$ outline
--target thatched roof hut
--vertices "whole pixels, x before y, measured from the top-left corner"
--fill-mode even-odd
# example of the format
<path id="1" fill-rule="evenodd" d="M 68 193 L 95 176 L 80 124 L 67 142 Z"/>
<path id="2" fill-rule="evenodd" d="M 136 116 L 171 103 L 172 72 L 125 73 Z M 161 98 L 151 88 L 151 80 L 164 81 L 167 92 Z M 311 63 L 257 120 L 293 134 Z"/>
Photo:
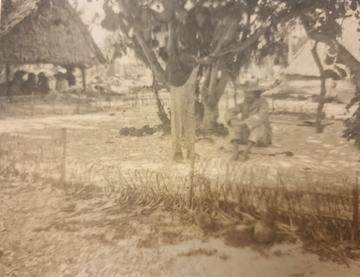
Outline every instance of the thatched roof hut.
<path id="1" fill-rule="evenodd" d="M 0 64 L 37 64 L 39 63 L 81 67 L 99 64 L 106 62 L 101 51 L 95 43 L 88 30 L 77 13 L 72 7 L 67 0 L 12 0 L 12 7 L 2 16 L 0 28 Z"/>

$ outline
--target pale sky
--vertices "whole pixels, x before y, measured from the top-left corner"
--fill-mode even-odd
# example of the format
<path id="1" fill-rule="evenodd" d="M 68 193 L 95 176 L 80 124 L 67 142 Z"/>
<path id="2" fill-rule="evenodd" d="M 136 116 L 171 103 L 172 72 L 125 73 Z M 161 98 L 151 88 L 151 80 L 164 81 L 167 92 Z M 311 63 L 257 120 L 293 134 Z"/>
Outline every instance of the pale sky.
<path id="1" fill-rule="evenodd" d="M 101 27 L 101 22 L 104 16 L 103 6 L 104 0 L 90 0 L 90 2 L 87 0 L 78 0 L 79 4 L 79 10 L 83 11 L 82 18 L 86 25 L 92 22 L 95 16 L 98 15 L 97 19 L 95 24 L 91 24 L 89 28 L 94 39 L 100 48 L 104 49 L 104 40 L 111 32 L 106 30 Z M 359 33 L 356 32 L 357 25 L 357 21 L 350 18 L 350 19 L 345 20 L 343 24 L 344 30 L 342 38 L 340 39 L 346 46 L 352 54 L 359 58 L 360 51 L 358 45 Z M 68 0 L 72 4 L 75 0 Z"/>
<path id="2" fill-rule="evenodd" d="M 88 25 L 92 35 L 93 36 L 95 41 L 98 45 L 99 47 L 103 49 L 104 45 L 104 43 L 105 37 L 112 33 L 108 31 L 101 27 L 101 22 L 104 16 L 103 5 L 104 1 L 102 0 L 91 0 L 90 2 L 87 0 L 78 0 L 79 4 L 79 10 L 83 12 L 82 16 L 81 16 L 85 24 Z M 89 26 L 89 23 L 91 23 L 95 16 L 96 16 L 99 15 L 95 23 Z M 74 0 L 69 0 L 70 3 L 73 4 Z"/>

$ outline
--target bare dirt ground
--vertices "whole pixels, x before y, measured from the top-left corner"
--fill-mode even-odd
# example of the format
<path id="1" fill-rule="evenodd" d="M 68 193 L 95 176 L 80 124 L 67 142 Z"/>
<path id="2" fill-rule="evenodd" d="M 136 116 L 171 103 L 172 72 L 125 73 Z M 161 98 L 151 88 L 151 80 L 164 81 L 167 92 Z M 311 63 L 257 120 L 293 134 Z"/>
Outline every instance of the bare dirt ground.
<path id="1" fill-rule="evenodd" d="M 305 252 L 300 243 L 290 244 L 285 243 L 272 246 L 258 247 L 245 245 L 237 248 L 227 244 L 222 238 L 207 237 L 197 226 L 192 224 L 181 215 L 167 212 L 160 208 L 154 211 L 132 207 L 122 207 L 110 201 L 94 190 L 75 195 L 68 195 L 62 190 L 53 185 L 41 182 L 33 183 L 15 180 L 0 180 L 0 191 L 2 200 L 0 204 L 0 276 L 36 277 L 73 276 L 83 277 L 152 276 L 197 276 L 201 277 L 222 276 L 317 276 L 322 277 L 359 276 L 360 264 L 352 261 L 349 266 L 336 264 L 328 261 L 321 261 L 319 257 Z"/>
<path id="2" fill-rule="evenodd" d="M 235 247 L 227 244 L 223 238 L 207 237 L 204 232 L 183 215 L 171 213 L 160 208 L 153 211 L 130 206 L 124 207 L 111 201 L 95 189 L 77 194 L 67 194 L 60 188 L 48 183 L 29 180 L 8 179 L 2 178 L 0 182 L 0 276 L 50 276 L 108 277 L 117 276 L 255 276 L 360 276 L 360 265 L 354 260 L 347 266 L 321 261 L 319 257 L 305 252 L 301 243 L 289 244 L 285 243 L 266 247 Z M 154 125 L 159 123 L 154 109 L 150 107 L 138 107 L 138 109 L 88 115 L 53 116 L 45 118 L 21 119 L 8 119 L 0 121 L 0 133 L 18 133 L 34 136 L 56 134 L 60 128 L 68 128 L 68 161 L 95 162 L 118 165 L 126 169 L 141 168 L 170 173 L 180 173 L 187 169 L 188 163 L 173 163 L 170 158 L 171 138 L 160 133 L 142 137 L 125 137 L 119 135 L 119 128 L 127 126 L 141 127 L 146 124 Z M 314 129 L 296 125 L 302 121 L 297 115 L 272 115 L 274 138 L 274 145 L 267 149 L 255 149 L 249 161 L 243 164 L 281 168 L 288 172 L 293 169 L 351 176 L 359 166 L 359 154 L 351 144 L 341 137 L 343 126 L 341 121 L 336 121 L 325 129 L 324 134 L 315 134 Z M 221 164 L 228 160 L 226 138 L 209 137 L 198 140 L 196 150 L 201 158 Z M 292 150 L 294 157 L 267 155 Z"/>
<path id="3" fill-rule="evenodd" d="M 125 110 L 120 112 L 84 115 L 58 116 L 34 119 L 7 119 L 1 121 L 0 132 L 19 133 L 33 135 L 56 133 L 62 128 L 68 128 L 68 150 L 69 160 L 88 162 L 94 161 L 114 164 L 118 164 L 125 168 L 142 167 L 153 170 L 169 170 L 175 168 L 182 168 L 184 164 L 176 164 L 171 161 L 171 141 L 169 136 L 163 136 L 160 132 L 150 136 L 136 137 L 120 136 L 119 131 L 121 127 L 130 126 L 140 128 L 146 124 L 153 126 L 159 124 L 154 107 L 139 107 L 134 110 Z M 299 126 L 302 122 L 301 116 L 295 115 L 273 115 L 272 119 L 273 133 L 273 145 L 268 148 L 260 148 L 254 149 L 252 157 L 245 165 L 257 165 L 287 169 L 306 170 L 333 173 L 353 173 L 359 166 L 360 154 L 351 143 L 347 142 L 342 136 L 344 127 L 342 121 L 333 121 L 333 125 L 327 126 L 323 134 L 316 134 L 314 128 Z M 220 163 L 227 162 L 229 156 L 227 152 L 228 144 L 226 138 L 207 137 L 199 139 L 196 145 L 196 150 L 200 158 L 215 161 Z M 284 155 L 270 156 L 285 151 L 290 151 L 294 153 L 294 157 L 288 157 Z"/>

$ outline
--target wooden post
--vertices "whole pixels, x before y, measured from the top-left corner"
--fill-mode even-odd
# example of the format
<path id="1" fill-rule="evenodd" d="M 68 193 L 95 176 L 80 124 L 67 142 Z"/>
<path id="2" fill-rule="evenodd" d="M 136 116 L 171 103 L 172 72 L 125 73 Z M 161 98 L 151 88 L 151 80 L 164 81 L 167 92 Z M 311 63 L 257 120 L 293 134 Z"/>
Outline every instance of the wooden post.
<path id="1" fill-rule="evenodd" d="M 31 95 L 31 117 L 34 117 L 34 92 L 32 88 Z"/>
<path id="2" fill-rule="evenodd" d="M 7 63 L 5 67 L 6 87 L 6 94 L 8 98 L 9 103 L 11 99 L 10 90 L 10 65 L 8 64 Z"/>
<path id="3" fill-rule="evenodd" d="M 274 93 L 272 93 L 272 113 L 275 113 L 275 104 Z"/>
<path id="4" fill-rule="evenodd" d="M 177 91 L 178 90 L 174 90 L 170 92 L 171 110 L 171 126 L 172 148 L 172 156 L 173 160 L 178 161 L 183 159 L 181 143 L 182 130 L 183 130 L 182 126 L 181 115 L 182 106 L 183 106 L 181 102 L 181 92 Z"/>
<path id="5" fill-rule="evenodd" d="M 83 91 L 86 92 L 87 85 L 86 80 L 86 69 L 85 67 L 81 67 L 82 79 Z"/>
<path id="6" fill-rule="evenodd" d="M 193 205 L 194 189 L 194 183 L 195 165 L 195 160 L 196 158 L 195 153 L 194 151 L 191 155 L 190 160 L 190 165 L 189 182 L 189 191 L 187 205 L 188 209 L 192 209 Z"/>
<path id="7" fill-rule="evenodd" d="M 226 90 L 225 89 L 226 99 L 226 111 L 228 111 L 230 107 L 230 91 Z M 232 82 L 234 89 L 234 94 L 236 90 L 236 85 L 234 81 Z"/>
<path id="8" fill-rule="evenodd" d="M 193 208 L 194 188 L 195 163 L 196 156 L 195 147 L 195 135 L 196 126 L 195 117 L 195 84 L 187 84 L 186 89 L 184 92 L 186 97 L 183 102 L 184 105 L 183 110 L 183 123 L 183 127 L 188 130 L 183 134 L 186 142 L 187 158 L 190 159 L 190 168 L 189 185 L 189 189 L 188 208 L 191 209 Z M 195 78 L 198 72 L 198 69 L 194 69 L 195 72 L 192 73 L 192 77 Z"/>
<path id="9" fill-rule="evenodd" d="M 233 98 L 234 96 L 234 105 L 237 105 L 237 90 L 235 90 L 234 94 Z"/>
<path id="10" fill-rule="evenodd" d="M 356 172 L 354 187 L 353 190 L 353 216 L 352 221 L 353 219 L 352 228 L 352 240 L 356 240 L 360 237 L 358 237 L 359 225 L 359 171 Z"/>
<path id="11" fill-rule="evenodd" d="M 65 189 L 66 185 L 66 169 L 67 151 L 67 130 L 68 129 L 64 128 L 62 130 L 62 145 L 63 149 L 62 150 L 61 171 L 61 175 L 60 180 L 64 187 Z"/>
<path id="12" fill-rule="evenodd" d="M 83 65 L 80 69 L 81 70 L 82 78 L 82 91 L 80 91 L 79 98 L 78 102 L 77 113 L 80 113 L 80 109 L 81 103 L 82 92 L 86 92 L 87 87 L 86 78 L 86 69 Z"/>

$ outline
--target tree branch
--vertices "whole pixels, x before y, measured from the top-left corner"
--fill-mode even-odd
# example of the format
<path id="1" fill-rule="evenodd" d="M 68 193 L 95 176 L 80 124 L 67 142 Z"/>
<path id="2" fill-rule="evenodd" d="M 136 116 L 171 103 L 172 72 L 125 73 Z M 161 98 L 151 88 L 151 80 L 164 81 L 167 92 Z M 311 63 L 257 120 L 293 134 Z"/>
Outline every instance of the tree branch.
<path id="1" fill-rule="evenodd" d="M 297 8 L 293 7 L 296 12 L 287 12 L 282 16 L 278 16 L 275 21 L 267 26 L 263 26 L 257 29 L 247 40 L 238 42 L 230 48 L 226 49 L 219 53 L 212 53 L 209 57 L 218 57 L 232 53 L 240 53 L 244 51 L 254 44 L 261 36 L 265 34 L 266 31 L 279 24 L 283 23 L 304 13 L 309 10 L 314 9 L 317 4 L 315 0 L 311 5 L 306 5 L 307 2 L 303 2 L 304 6 L 299 5 Z"/>
<path id="2" fill-rule="evenodd" d="M 161 65 L 160 64 L 154 52 L 151 47 L 148 46 L 145 40 L 141 34 L 137 29 L 136 24 L 130 23 L 132 24 L 124 24 L 123 20 L 125 20 L 129 23 L 129 19 L 124 15 L 120 15 L 120 16 L 122 20 L 119 20 L 120 25 L 120 29 L 132 40 L 136 40 L 134 41 L 139 45 L 150 68 L 157 80 L 164 84 L 166 88 L 168 88 L 168 84 L 165 72 Z M 133 30 L 134 37 L 130 37 L 129 34 L 131 27 Z"/>
<path id="3" fill-rule="evenodd" d="M 300 18 L 308 37 L 313 40 L 316 41 L 324 43 L 331 47 L 335 47 L 337 52 L 337 57 L 339 62 L 344 64 L 350 69 L 352 73 L 360 73 L 360 61 L 355 58 L 346 48 L 346 47 L 339 42 L 335 39 L 327 35 L 312 30 L 307 21 L 305 16 L 303 14 Z"/>
<path id="4" fill-rule="evenodd" d="M 231 16 L 226 17 L 228 18 L 223 19 L 225 23 L 219 23 L 222 25 L 218 25 L 215 31 L 215 33 L 217 33 L 221 32 L 222 34 L 213 50 L 212 56 L 216 56 L 221 50 L 222 47 L 233 40 L 236 36 L 236 31 L 238 27 L 237 20 Z"/>
<path id="5" fill-rule="evenodd" d="M 214 52 L 209 56 L 211 57 L 219 57 L 232 53 L 240 53 L 247 49 L 248 48 L 253 44 L 264 34 L 267 29 L 265 28 L 261 29 L 256 30 L 254 34 L 246 40 L 230 48 L 218 53 Z"/>
<path id="6" fill-rule="evenodd" d="M 134 35 L 137 41 L 141 47 L 146 58 L 153 73 L 159 81 L 165 85 L 168 89 L 168 85 L 166 77 L 165 72 L 158 61 L 154 52 L 153 51 L 147 44 L 141 35 L 138 31 L 134 30 Z"/>
<path id="7" fill-rule="evenodd" d="M 322 121 L 323 113 L 323 109 L 325 104 L 326 90 L 326 79 L 324 75 L 324 68 L 322 64 L 317 50 L 318 42 L 317 40 L 311 51 L 312 55 L 317 66 L 318 67 L 321 80 L 321 91 L 320 91 L 318 107 L 317 106 L 316 122 L 315 124 L 317 133 L 322 133 L 323 129 Z"/>

